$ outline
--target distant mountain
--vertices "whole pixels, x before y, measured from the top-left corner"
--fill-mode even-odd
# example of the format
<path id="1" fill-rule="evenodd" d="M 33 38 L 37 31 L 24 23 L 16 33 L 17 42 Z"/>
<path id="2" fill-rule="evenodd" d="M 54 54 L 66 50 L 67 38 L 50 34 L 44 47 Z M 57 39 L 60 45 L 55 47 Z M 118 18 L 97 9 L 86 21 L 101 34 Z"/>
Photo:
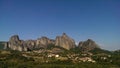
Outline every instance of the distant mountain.
<path id="1" fill-rule="evenodd" d="M 9 49 L 21 51 L 27 51 L 31 50 L 30 51 L 34 50 L 47 49 L 51 47 L 50 45 L 55 46 L 51 48 L 58 47 L 68 50 L 72 50 L 71 49 L 76 52 L 81 51 L 87 52 L 89 51 L 93 51 L 95 50 L 100 51 L 102 50 L 98 45 L 96 42 L 91 39 L 89 39 L 85 41 L 80 41 L 78 45 L 75 45 L 75 41 L 71 38 L 65 33 L 63 33 L 62 36 L 57 36 L 55 40 L 54 39 L 50 39 L 44 36 L 44 37 L 39 38 L 36 40 L 29 40 L 31 39 L 27 40 L 21 40 L 18 35 L 15 35 L 11 36 L 8 42 L 4 43 L 4 47 L 5 49 Z"/>
<path id="2" fill-rule="evenodd" d="M 69 50 L 73 48 L 75 48 L 75 41 L 68 36 L 67 36 L 64 32 L 62 36 L 57 36 L 55 40 L 47 38 L 48 37 L 43 37 L 39 38 L 36 40 L 29 40 L 23 41 L 25 40 L 20 40 L 18 35 L 14 35 L 10 37 L 9 41 L 6 43 L 4 48 L 6 49 L 10 48 L 9 49 L 21 51 L 26 51 L 31 50 L 38 49 L 38 50 L 42 48 L 47 49 L 45 48 L 49 47 L 50 44 L 54 44 L 53 45 L 61 47 L 65 49 Z"/>
<path id="3" fill-rule="evenodd" d="M 120 52 L 120 49 L 116 50 L 113 52 Z"/>
<path id="4" fill-rule="evenodd" d="M 120 49 L 113 51 L 114 54 L 120 55 Z"/>
<path id="5" fill-rule="evenodd" d="M 86 40 L 88 41 L 83 41 L 79 42 L 78 47 L 78 49 L 79 47 L 81 51 L 90 51 L 95 49 L 95 48 L 99 49 L 101 48 L 97 45 L 99 44 L 94 43 L 96 42 L 91 39 Z"/>

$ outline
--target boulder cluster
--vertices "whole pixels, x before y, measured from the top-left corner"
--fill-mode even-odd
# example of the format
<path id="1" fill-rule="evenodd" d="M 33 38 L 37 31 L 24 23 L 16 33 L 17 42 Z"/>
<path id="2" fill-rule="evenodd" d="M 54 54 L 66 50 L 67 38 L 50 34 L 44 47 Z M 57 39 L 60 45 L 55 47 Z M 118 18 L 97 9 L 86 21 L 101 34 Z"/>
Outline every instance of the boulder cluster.
<path id="1" fill-rule="evenodd" d="M 5 43 L 5 45 L 4 49 L 9 49 L 21 51 L 26 51 L 31 50 L 38 49 L 38 50 L 42 48 L 47 48 L 50 44 L 61 47 L 65 49 L 69 50 L 76 47 L 80 48 L 82 50 L 87 50 L 87 51 L 91 50 L 95 48 L 98 48 L 98 46 L 95 42 L 90 39 L 86 40 L 88 41 L 81 42 L 77 45 L 76 46 L 75 41 L 64 33 L 63 32 L 62 36 L 57 36 L 55 40 L 54 39 L 50 39 L 46 37 L 42 37 L 37 39 L 38 40 L 27 40 L 23 41 L 25 40 L 20 40 L 18 35 L 11 36 L 8 42 Z"/>

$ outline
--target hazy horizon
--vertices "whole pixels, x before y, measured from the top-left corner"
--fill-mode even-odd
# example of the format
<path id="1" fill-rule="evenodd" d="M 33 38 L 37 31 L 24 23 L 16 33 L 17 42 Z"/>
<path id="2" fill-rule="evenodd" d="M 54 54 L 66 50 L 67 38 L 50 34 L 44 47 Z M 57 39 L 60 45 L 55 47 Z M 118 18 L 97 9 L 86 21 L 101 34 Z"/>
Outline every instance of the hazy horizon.
<path id="1" fill-rule="evenodd" d="M 120 32 L 120 10 L 119 8 L 120 4 L 120 0 L 79 0 L 81 1 L 75 0 L 69 0 L 71 1 L 63 0 L 0 0 L 0 41 L 8 41 L 11 36 L 17 34 L 19 35 L 20 39 L 26 40 L 29 39 L 36 39 L 42 36 L 46 36 L 49 38 L 55 39 L 56 36 L 60 35 L 64 32 L 69 36 L 75 40 L 77 44 L 80 41 L 84 41 L 88 39 L 93 39 L 96 43 L 100 45 L 101 48 L 109 50 L 115 50 L 120 49 L 120 36 L 119 38 Z"/>

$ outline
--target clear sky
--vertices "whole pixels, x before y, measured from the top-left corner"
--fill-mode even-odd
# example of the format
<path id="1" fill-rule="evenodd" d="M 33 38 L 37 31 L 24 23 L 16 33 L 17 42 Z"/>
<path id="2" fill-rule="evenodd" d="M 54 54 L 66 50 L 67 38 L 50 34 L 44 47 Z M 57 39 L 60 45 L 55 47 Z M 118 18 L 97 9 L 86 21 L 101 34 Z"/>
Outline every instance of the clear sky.
<path id="1" fill-rule="evenodd" d="M 67 34 L 77 42 L 86 40 L 89 38 L 93 39 L 97 43 L 103 48 L 105 49 L 112 50 L 120 49 L 120 0 L 0 0 L 0 41 L 8 41 L 10 36 L 17 34 L 21 37 L 19 38 L 24 40 L 31 39 L 37 39 L 37 38 L 42 36 L 46 36 L 49 38 L 56 39 L 54 38 L 58 35 L 60 35 L 64 32 Z"/>

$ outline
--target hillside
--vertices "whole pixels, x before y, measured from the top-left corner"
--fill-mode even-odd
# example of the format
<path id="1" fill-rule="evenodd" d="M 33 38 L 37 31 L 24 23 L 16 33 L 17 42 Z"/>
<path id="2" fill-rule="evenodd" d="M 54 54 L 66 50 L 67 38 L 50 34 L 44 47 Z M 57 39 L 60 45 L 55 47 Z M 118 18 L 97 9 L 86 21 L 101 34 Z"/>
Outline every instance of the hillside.
<path id="1" fill-rule="evenodd" d="M 59 53 L 51 53 L 47 52 L 41 53 L 35 51 L 33 52 L 24 52 L 9 50 L 0 50 L 0 68 L 63 68 L 61 67 L 70 68 L 119 68 L 120 66 L 120 61 L 117 59 L 120 59 L 120 55 L 117 55 L 113 53 L 111 54 L 107 54 L 103 52 L 98 54 L 93 54 L 89 52 L 90 53 L 82 53 L 80 52 L 76 53 L 68 51 L 67 53 L 63 52 Z"/>

